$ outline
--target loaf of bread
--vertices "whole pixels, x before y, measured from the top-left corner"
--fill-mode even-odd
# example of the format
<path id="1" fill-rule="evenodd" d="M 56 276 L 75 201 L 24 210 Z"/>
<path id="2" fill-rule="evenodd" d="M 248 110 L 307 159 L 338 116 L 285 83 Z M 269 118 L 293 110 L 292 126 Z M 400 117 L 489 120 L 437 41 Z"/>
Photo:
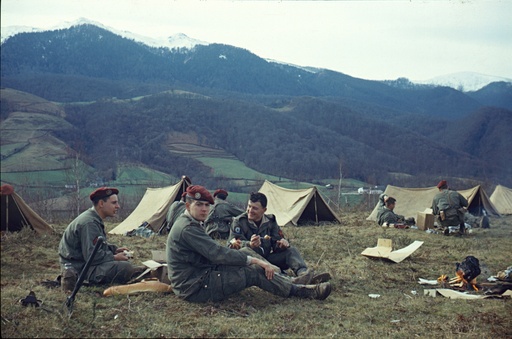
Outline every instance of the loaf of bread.
<path id="1" fill-rule="evenodd" d="M 172 287 L 155 279 L 156 280 L 145 280 L 141 282 L 132 284 L 115 286 L 112 286 L 106 289 L 103 293 L 104 296 L 109 296 L 125 294 L 133 294 L 145 292 L 172 292 Z"/>

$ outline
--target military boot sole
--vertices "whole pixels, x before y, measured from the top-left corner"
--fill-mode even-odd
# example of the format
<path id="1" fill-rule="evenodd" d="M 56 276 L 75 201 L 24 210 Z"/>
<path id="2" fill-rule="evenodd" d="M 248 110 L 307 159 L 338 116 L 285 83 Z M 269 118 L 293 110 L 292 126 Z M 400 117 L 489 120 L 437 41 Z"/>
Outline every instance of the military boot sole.
<path id="1" fill-rule="evenodd" d="M 325 273 L 321 273 L 314 276 L 312 278 L 309 283 L 310 284 L 318 284 L 329 281 L 332 278 L 330 274 L 326 272 Z"/>
<path id="2" fill-rule="evenodd" d="M 315 292 L 315 296 L 314 298 L 318 300 L 325 300 L 330 294 L 332 290 L 331 285 L 330 283 L 326 282 L 318 285 L 317 286 Z"/>

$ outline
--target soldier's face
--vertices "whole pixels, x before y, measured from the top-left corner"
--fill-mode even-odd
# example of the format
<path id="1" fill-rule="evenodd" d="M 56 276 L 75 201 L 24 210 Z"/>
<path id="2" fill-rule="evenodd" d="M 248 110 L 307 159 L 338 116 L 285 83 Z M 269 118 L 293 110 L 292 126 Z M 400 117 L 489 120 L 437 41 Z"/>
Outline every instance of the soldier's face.
<path id="1" fill-rule="evenodd" d="M 101 215 L 103 218 L 107 217 L 111 217 L 115 216 L 115 215 L 120 208 L 120 207 L 117 195 L 111 195 L 106 202 L 101 200 L 98 203 Z"/>
<path id="2" fill-rule="evenodd" d="M 204 221 L 207 217 L 210 209 L 210 205 L 208 202 L 202 201 L 194 201 L 190 203 L 188 202 L 186 203 L 186 207 L 190 214 L 193 218 L 199 221 Z"/>
<path id="3" fill-rule="evenodd" d="M 249 200 L 247 210 L 248 215 L 248 219 L 255 222 L 259 222 L 262 218 L 267 209 L 263 207 L 259 201 L 257 202 L 253 202 Z"/>

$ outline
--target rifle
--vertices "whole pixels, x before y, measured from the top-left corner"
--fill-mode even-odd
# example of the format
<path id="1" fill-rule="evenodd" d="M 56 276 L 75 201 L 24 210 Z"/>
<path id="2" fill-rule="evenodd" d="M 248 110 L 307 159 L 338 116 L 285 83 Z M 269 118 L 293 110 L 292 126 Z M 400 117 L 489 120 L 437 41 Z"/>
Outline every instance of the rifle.
<path id="1" fill-rule="evenodd" d="M 99 248 L 104 241 L 104 237 L 98 236 L 97 240 L 93 250 L 81 272 L 71 295 L 67 297 L 65 304 L 68 312 L 68 317 L 71 317 L 73 310 L 73 306 L 76 294 L 82 285 L 85 279 L 88 270 Z"/>

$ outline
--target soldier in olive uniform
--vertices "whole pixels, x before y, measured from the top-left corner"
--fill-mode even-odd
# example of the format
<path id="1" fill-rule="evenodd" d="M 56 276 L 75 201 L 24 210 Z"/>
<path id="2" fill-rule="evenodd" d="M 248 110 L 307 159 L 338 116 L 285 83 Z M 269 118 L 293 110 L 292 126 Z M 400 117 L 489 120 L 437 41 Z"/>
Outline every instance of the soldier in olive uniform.
<path id="1" fill-rule="evenodd" d="M 166 246 L 168 270 L 174 293 L 183 299 L 194 302 L 220 301 L 250 286 L 257 286 L 266 291 L 284 297 L 295 296 L 305 298 L 325 299 L 330 294 L 331 288 L 329 282 L 316 285 L 294 285 L 289 278 L 275 272 L 271 264 L 238 251 L 220 245 L 205 233 L 203 223 L 208 214 L 213 198 L 209 192 L 202 186 L 194 185 L 187 188 L 186 201 L 186 211 L 179 217 L 169 233 Z"/>
<path id="2" fill-rule="evenodd" d="M 214 193 L 214 204 L 211 208 L 205 223 L 206 233 L 215 239 L 227 239 L 230 232 L 230 228 L 233 218 L 236 217 L 244 212 L 243 210 L 227 202 L 226 199 L 228 195 L 227 191 L 223 189 L 217 189 Z"/>
<path id="3" fill-rule="evenodd" d="M 85 211 L 70 223 L 64 232 L 59 245 L 59 251 L 60 262 L 62 269 L 67 264 L 71 264 L 75 272 L 81 272 L 84 266 L 95 246 L 97 239 L 101 236 L 105 240 L 96 253 L 89 269 L 86 273 L 86 280 L 92 284 L 101 284 L 114 282 L 121 283 L 126 283 L 139 270 L 128 261 L 127 248 L 108 244 L 103 220 L 108 217 L 113 217 L 117 212 L 120 207 L 117 195 L 119 191 L 114 188 L 101 187 L 90 194 L 90 199 L 93 203 L 93 207 Z M 72 290 L 74 286 L 67 287 Z"/>
<path id="4" fill-rule="evenodd" d="M 377 216 L 377 221 L 380 226 L 392 224 L 397 224 L 405 222 L 405 217 L 401 215 L 398 215 L 393 211 L 395 207 L 396 203 L 396 199 L 392 197 L 386 197 L 384 206 L 379 209 Z"/>
<path id="5" fill-rule="evenodd" d="M 378 208 L 381 209 L 385 208 L 386 207 L 385 203 L 389 197 L 388 196 L 387 194 L 383 193 L 379 195 L 379 199 Z"/>
<path id="6" fill-rule="evenodd" d="M 276 220 L 274 215 L 266 214 L 267 198 L 263 193 L 257 192 L 250 195 L 248 203 L 247 211 L 234 219 L 231 226 L 231 230 L 228 242 L 228 246 L 235 249 L 250 249 L 274 265 L 278 266 L 282 270 L 291 269 L 297 277 L 294 281 L 297 283 L 307 283 L 327 280 L 331 277 L 327 273 L 317 276 L 313 276 L 313 271 L 308 269 L 306 264 L 299 252 L 295 247 L 291 247 L 288 241 L 284 237 L 283 233 Z"/>
<path id="7" fill-rule="evenodd" d="M 169 208 L 166 218 L 165 227 L 163 227 L 161 232 L 159 233 L 162 235 L 168 234 L 170 231 L 173 225 L 177 219 L 185 210 L 185 193 L 186 195 L 185 191 L 182 195 L 181 199 L 177 201 L 174 201 Z"/>
<path id="8" fill-rule="evenodd" d="M 468 201 L 461 194 L 456 191 L 448 189 L 447 181 L 443 180 L 438 183 L 437 187 L 439 191 L 433 199 L 432 206 L 433 214 L 438 216 L 438 221 L 445 229 L 445 234 L 449 234 L 449 226 L 455 226 L 459 225 L 459 233 L 464 234 L 465 230 L 464 215 L 468 205 Z"/>

